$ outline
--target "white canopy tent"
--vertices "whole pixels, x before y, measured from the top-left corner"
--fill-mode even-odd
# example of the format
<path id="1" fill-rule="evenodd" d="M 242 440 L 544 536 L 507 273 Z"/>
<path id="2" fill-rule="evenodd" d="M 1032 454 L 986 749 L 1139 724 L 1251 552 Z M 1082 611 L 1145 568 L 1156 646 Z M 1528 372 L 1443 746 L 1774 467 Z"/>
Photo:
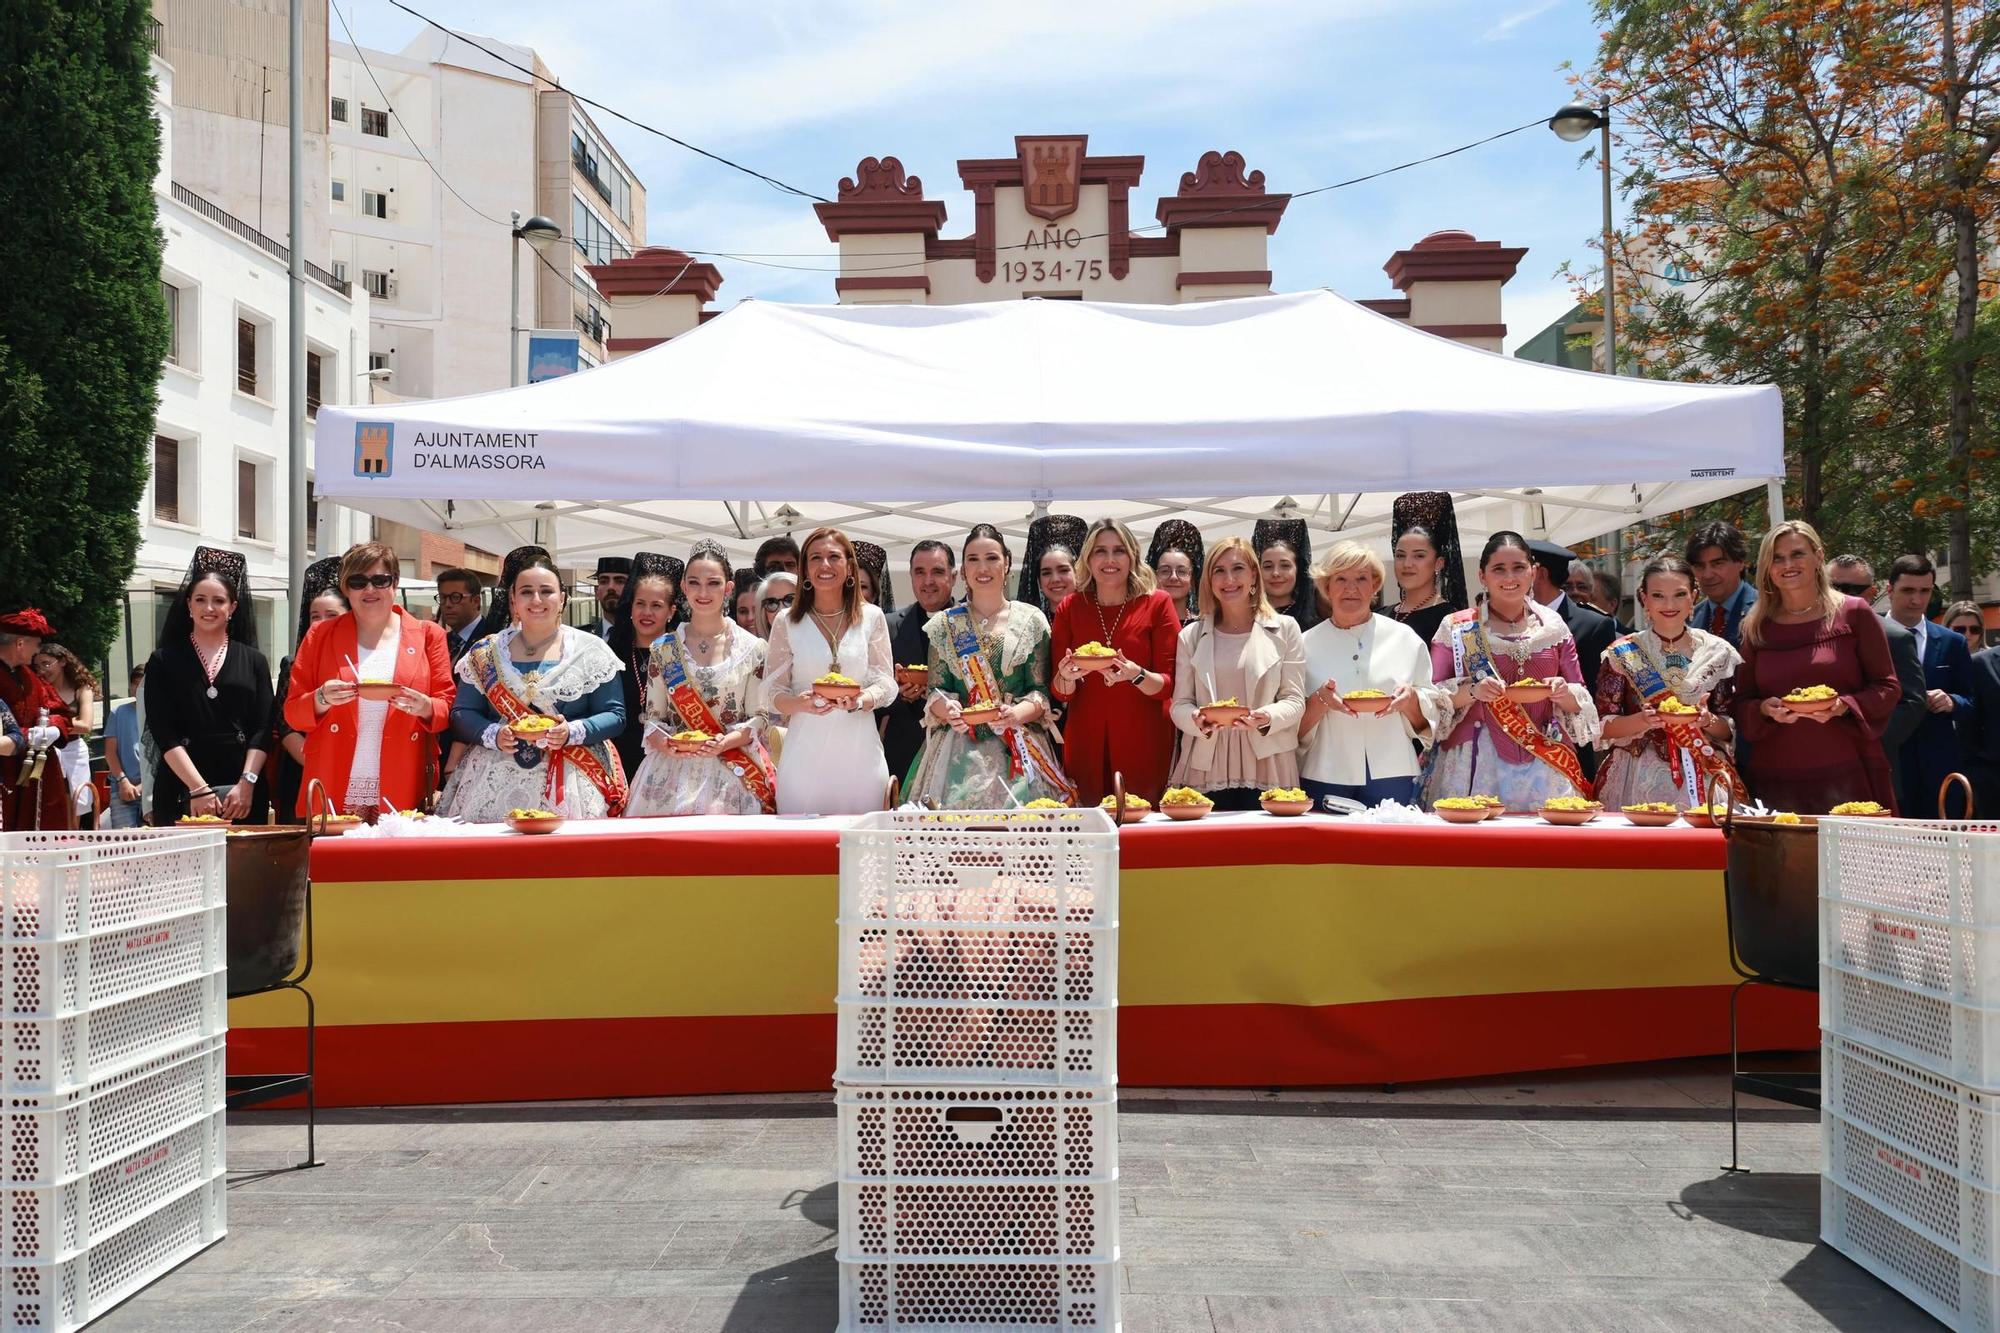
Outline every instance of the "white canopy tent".
<path id="1" fill-rule="evenodd" d="M 1143 531 L 1163 516 L 1188 515 L 1213 539 L 1241 532 L 1288 500 L 1317 533 L 1342 533 L 1386 549 L 1391 500 L 1403 490 L 1452 491 L 1466 553 L 1505 526 L 1568 544 L 1782 477 L 1782 403 L 1773 386 L 1696 386 L 1573 371 L 1505 358 L 1415 330 L 1326 291 L 1171 306 L 1028 301 L 948 306 L 810 306 L 747 302 L 671 342 L 596 369 L 542 384 L 452 399 L 321 409 L 316 426 L 316 485 L 322 497 L 497 551 L 539 539 L 569 564 L 646 548 L 674 555 L 703 535 L 745 555 L 768 535 L 830 524 L 898 553 L 925 536 L 955 540 L 981 520 L 1022 535 L 1035 511 L 1118 515 Z"/>

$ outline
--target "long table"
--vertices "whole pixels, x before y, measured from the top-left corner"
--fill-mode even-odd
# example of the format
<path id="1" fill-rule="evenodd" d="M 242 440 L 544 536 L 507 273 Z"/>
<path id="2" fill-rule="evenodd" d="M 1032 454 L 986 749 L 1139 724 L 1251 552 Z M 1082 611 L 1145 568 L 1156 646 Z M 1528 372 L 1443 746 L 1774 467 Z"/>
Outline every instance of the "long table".
<path id="1" fill-rule="evenodd" d="M 1515 818 L 1472 827 L 1361 825 L 1249 813 L 1181 825 L 1156 817 L 1121 831 L 1120 1081 L 1133 1086 L 1303 1086 L 1395 1083 L 1709 1054 L 1729 1049 L 1722 835 L 1709 829 L 1635 830 L 1610 817 L 1580 829 Z M 573 823 L 553 835 L 317 841 L 313 853 L 320 1094 L 324 1105 L 382 1105 L 826 1089 L 834 1065 L 838 820 L 694 819 Z M 232 1003 L 232 1073 L 302 1068 L 302 1010 L 295 996 L 279 993 Z M 1765 992 L 1745 1008 L 1744 1049 L 1815 1045 L 1812 997 Z"/>

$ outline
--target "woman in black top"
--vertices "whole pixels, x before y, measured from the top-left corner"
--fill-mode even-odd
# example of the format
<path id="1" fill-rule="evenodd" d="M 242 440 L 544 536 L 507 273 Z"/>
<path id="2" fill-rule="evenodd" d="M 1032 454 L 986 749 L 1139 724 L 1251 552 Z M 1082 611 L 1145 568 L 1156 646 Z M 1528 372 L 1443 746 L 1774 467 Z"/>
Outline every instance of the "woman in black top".
<path id="1" fill-rule="evenodd" d="M 252 824 L 267 823 L 268 797 L 261 774 L 272 743 L 273 686 L 267 661 L 256 647 L 244 556 L 203 546 L 197 549 L 185 583 L 168 611 L 144 681 L 147 723 L 161 754 L 154 785 L 154 823 L 171 824 L 186 815 L 211 815 Z"/>
<path id="2" fill-rule="evenodd" d="M 1259 558 L 1263 587 L 1272 609 L 1278 613 L 1292 617 L 1302 632 L 1312 628 L 1325 618 L 1311 580 L 1311 550 L 1307 522 L 1300 518 L 1259 519 L 1253 527 L 1251 543 Z"/>
<path id="3" fill-rule="evenodd" d="M 620 674 L 626 713 L 626 729 L 611 739 L 628 781 L 637 771 L 644 757 L 644 726 L 652 644 L 676 627 L 684 562 L 678 558 L 640 551 L 633 557 L 625 595 L 621 599 L 605 640 L 625 668 Z"/>
<path id="4" fill-rule="evenodd" d="M 1468 605 L 1463 563 L 1451 497 L 1444 491 L 1400 494 L 1392 507 L 1393 568 L 1400 599 L 1388 609 L 1389 616 L 1411 628 L 1428 646 L 1446 617 Z"/>

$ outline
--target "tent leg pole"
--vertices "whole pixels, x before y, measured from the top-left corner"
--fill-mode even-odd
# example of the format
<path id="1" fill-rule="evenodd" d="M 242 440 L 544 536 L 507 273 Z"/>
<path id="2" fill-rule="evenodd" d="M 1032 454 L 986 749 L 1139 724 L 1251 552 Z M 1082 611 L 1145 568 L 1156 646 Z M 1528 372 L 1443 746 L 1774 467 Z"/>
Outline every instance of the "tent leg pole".
<path id="1" fill-rule="evenodd" d="M 1767 481 L 1767 507 L 1770 526 L 1775 527 L 1784 521 L 1784 497 L 1782 480 L 1774 478 Z"/>

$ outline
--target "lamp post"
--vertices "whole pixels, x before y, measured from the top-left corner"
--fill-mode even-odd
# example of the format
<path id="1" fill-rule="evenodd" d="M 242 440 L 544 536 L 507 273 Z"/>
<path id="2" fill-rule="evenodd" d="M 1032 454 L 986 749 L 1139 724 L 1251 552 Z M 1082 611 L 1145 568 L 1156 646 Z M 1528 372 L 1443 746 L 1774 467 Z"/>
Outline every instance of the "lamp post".
<path id="1" fill-rule="evenodd" d="M 1613 267 L 1613 233 L 1610 100 L 1607 95 L 1596 108 L 1584 102 L 1573 102 L 1560 109 L 1548 121 L 1549 128 L 1565 142 L 1578 143 L 1594 131 L 1601 133 L 1600 153 L 1602 181 L 1604 268 L 1603 325 L 1606 373 L 1617 374 L 1615 333 Z"/>
<path id="2" fill-rule="evenodd" d="M 525 240 L 541 255 L 549 246 L 564 239 L 559 225 L 546 217 L 538 214 L 523 221 L 520 213 L 514 210 L 511 214 L 512 227 L 510 248 L 512 265 L 510 300 L 510 387 L 520 384 L 520 337 L 522 330 L 519 318 L 520 263 L 519 243 Z"/>

